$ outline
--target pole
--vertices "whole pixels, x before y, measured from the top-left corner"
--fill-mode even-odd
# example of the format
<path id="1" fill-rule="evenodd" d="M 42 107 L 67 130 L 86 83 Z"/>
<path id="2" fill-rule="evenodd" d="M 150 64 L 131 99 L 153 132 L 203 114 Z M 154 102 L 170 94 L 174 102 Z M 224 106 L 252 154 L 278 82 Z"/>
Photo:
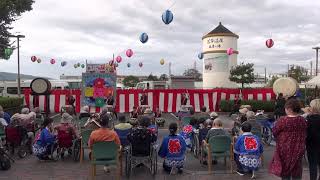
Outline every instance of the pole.
<path id="1" fill-rule="evenodd" d="M 310 61 L 311 70 L 310 71 L 310 76 L 314 75 L 312 73 L 312 67 L 313 69 L 312 65 L 313 67 L 312 61 Z"/>
<path id="2" fill-rule="evenodd" d="M 265 72 L 265 85 L 267 82 L 267 76 L 266 67 L 264 68 Z"/>
<path id="3" fill-rule="evenodd" d="M 318 74 L 318 52 L 320 48 L 320 47 L 313 47 L 312 49 L 316 50 L 316 69 L 315 76 L 319 75 Z"/>
<path id="4" fill-rule="evenodd" d="M 17 47 L 18 45 L 17 50 L 17 54 L 18 58 L 17 56 L 18 60 L 17 58 L 18 62 L 18 78 L 17 76 L 18 82 L 18 97 L 21 97 L 21 88 L 20 73 L 20 55 L 19 48 L 20 50 L 19 45 L 19 43 L 20 39 L 18 35 L 17 37 Z"/>

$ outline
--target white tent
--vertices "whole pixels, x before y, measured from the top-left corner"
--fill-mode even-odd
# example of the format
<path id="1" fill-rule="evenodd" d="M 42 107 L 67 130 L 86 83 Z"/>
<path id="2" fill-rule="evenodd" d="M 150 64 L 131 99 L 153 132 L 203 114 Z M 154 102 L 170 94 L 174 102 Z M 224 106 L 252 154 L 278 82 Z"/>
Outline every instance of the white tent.
<path id="1" fill-rule="evenodd" d="M 317 86 L 320 87 L 320 75 L 314 77 L 306 83 L 307 87 L 313 87 Z"/>

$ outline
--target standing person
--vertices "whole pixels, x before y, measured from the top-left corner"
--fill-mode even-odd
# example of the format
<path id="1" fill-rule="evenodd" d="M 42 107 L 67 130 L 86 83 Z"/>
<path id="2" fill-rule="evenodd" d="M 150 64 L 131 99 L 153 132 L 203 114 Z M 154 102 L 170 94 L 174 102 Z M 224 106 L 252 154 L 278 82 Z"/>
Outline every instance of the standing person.
<path id="1" fill-rule="evenodd" d="M 272 161 L 269 168 L 270 173 L 274 174 L 280 177 L 284 180 L 297 179 L 302 179 L 302 159 L 305 152 L 306 134 L 307 124 L 304 118 L 299 115 L 300 109 L 300 104 L 298 100 L 294 99 L 291 99 L 286 102 L 285 107 L 286 116 L 283 116 L 278 120 L 273 129 L 273 134 L 276 140 L 276 149 L 274 153 Z"/>
<path id="2" fill-rule="evenodd" d="M 320 177 L 318 177 L 317 168 L 320 168 L 320 132 L 319 134 L 320 126 L 320 99 L 314 99 L 316 100 L 312 100 L 310 104 L 311 114 L 307 116 L 307 134 L 306 145 L 308 158 L 310 174 L 310 180 L 315 180 L 320 179 Z"/>
<path id="3" fill-rule="evenodd" d="M 173 165 L 177 168 L 179 173 L 182 173 L 184 163 L 185 159 L 186 145 L 185 141 L 181 136 L 177 135 L 177 123 L 171 123 L 169 126 L 169 130 L 170 134 L 164 138 L 161 144 L 158 154 L 160 157 L 164 158 L 163 167 L 164 170 L 169 173 L 171 172 Z"/>
<path id="4" fill-rule="evenodd" d="M 285 98 L 284 98 L 282 93 L 279 93 L 277 100 L 276 98 L 275 107 L 275 111 L 274 113 L 276 117 L 275 118 L 277 119 L 281 117 L 282 116 L 286 115 L 285 109 L 285 105 L 286 101 Z"/>

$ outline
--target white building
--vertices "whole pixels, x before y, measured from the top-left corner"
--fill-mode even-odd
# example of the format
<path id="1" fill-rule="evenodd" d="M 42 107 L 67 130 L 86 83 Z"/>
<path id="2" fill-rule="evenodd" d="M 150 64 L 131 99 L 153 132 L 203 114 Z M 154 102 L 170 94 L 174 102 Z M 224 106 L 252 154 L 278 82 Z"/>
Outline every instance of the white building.
<path id="1" fill-rule="evenodd" d="M 229 80 L 230 70 L 233 66 L 237 65 L 237 56 L 239 52 L 237 50 L 237 41 L 239 36 L 235 34 L 222 25 L 220 21 L 218 26 L 213 30 L 206 35 L 202 37 L 203 43 L 203 88 L 207 89 L 210 88 L 222 87 L 227 88 L 237 88 L 237 85 Z M 234 54 L 227 56 L 226 52 L 228 48 L 233 48 Z"/>

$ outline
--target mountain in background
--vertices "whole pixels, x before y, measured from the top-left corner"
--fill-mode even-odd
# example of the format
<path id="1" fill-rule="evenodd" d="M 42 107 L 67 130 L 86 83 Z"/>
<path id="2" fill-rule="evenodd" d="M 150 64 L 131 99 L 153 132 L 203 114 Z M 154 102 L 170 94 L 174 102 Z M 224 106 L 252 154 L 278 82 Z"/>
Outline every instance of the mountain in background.
<path id="1" fill-rule="evenodd" d="M 16 73 L 0 72 L 0 81 L 16 81 L 17 77 L 17 73 Z M 31 80 L 39 77 L 36 76 L 22 74 L 20 74 L 21 80 Z M 50 79 L 52 78 L 47 78 Z"/>

